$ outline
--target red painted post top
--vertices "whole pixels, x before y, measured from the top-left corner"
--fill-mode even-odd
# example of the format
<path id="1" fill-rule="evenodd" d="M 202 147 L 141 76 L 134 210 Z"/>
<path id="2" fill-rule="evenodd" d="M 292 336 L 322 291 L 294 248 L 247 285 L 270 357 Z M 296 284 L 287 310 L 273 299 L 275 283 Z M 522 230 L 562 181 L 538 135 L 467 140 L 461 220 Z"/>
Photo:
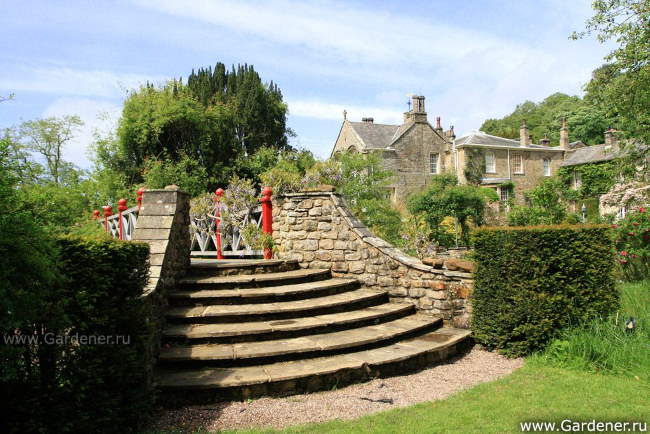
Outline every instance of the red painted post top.
<path id="1" fill-rule="evenodd" d="M 122 212 L 127 210 L 128 208 L 126 199 L 120 199 L 118 202 L 118 211 Z"/>
<path id="2" fill-rule="evenodd" d="M 104 216 L 106 217 L 110 217 L 113 213 L 112 206 L 108 205 L 103 207 L 104 212 Z"/>
<path id="3" fill-rule="evenodd" d="M 264 233 L 273 234 L 272 223 L 272 200 L 271 196 L 273 191 L 270 187 L 265 187 L 262 191 L 262 195 L 263 197 L 258 200 L 261 202 L 262 210 L 262 229 Z"/>
<path id="4" fill-rule="evenodd" d="M 100 217 L 100 211 L 96 209 L 93 212 L 93 218 L 94 220 L 98 220 Z"/>
<path id="5" fill-rule="evenodd" d="M 215 201 L 220 201 L 225 192 L 226 191 L 221 188 L 220 188 L 215 191 Z"/>
<path id="6" fill-rule="evenodd" d="M 138 211 L 139 211 L 142 205 L 143 196 L 145 189 L 146 188 L 142 187 L 138 189 L 136 193 L 136 200 L 138 205 Z"/>

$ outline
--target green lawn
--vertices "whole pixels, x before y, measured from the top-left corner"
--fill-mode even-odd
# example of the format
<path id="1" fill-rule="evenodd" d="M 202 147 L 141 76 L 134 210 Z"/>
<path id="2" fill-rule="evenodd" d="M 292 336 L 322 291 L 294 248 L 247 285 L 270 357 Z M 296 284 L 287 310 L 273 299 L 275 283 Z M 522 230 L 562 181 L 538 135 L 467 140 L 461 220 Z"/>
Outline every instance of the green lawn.
<path id="1" fill-rule="evenodd" d="M 630 377 L 596 374 L 560 368 L 544 367 L 532 362 L 504 379 L 480 385 L 444 400 L 419 404 L 408 408 L 392 410 L 368 416 L 352 421 L 337 421 L 289 428 L 280 432 L 295 433 L 450 433 L 476 432 L 487 433 L 519 432 L 519 422 L 532 420 L 539 421 L 559 421 L 566 419 L 585 421 L 593 419 L 605 421 L 643 421 L 650 424 L 650 383 Z M 247 430 L 236 433 L 265 433 L 278 432 L 273 430 Z"/>

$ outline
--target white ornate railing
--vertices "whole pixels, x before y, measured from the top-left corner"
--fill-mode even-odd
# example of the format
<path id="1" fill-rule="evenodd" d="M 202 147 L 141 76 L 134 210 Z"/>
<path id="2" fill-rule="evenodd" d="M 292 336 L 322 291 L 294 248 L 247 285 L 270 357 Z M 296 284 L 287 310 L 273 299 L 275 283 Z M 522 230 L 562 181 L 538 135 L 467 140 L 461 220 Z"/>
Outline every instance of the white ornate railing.
<path id="1" fill-rule="evenodd" d="M 217 251 L 216 215 L 211 215 L 204 219 L 192 218 L 190 227 L 191 245 L 191 251 L 204 253 Z M 258 256 L 262 254 L 262 250 L 255 250 L 245 244 L 239 227 L 220 227 L 222 254 L 227 257 Z M 121 215 L 122 223 L 122 239 L 132 241 L 138 217 L 139 207 L 135 206 L 122 211 Z M 98 217 L 100 213 L 96 212 L 97 221 L 104 226 L 109 234 L 114 238 L 120 238 L 120 213 L 112 214 L 102 219 Z M 258 205 L 247 212 L 243 217 L 242 227 L 253 224 L 260 228 L 262 224 L 262 208 Z"/>
<path id="2" fill-rule="evenodd" d="M 192 218 L 190 230 L 192 239 L 191 244 L 191 248 L 192 252 L 212 252 L 217 250 L 216 221 L 216 216 L 210 216 L 206 219 Z M 253 256 L 261 255 L 262 251 L 252 249 L 244 243 L 239 227 L 221 227 L 221 242 L 222 252 L 224 256 Z M 253 224 L 260 228 L 262 221 L 262 215 L 261 206 L 256 206 L 247 212 L 243 219 L 242 227 Z"/>
<path id="3" fill-rule="evenodd" d="M 132 240 L 132 239 L 136 224 L 138 215 L 138 206 L 128 208 L 128 209 L 122 212 L 122 230 L 123 232 L 122 239 L 127 240 Z M 120 217 L 119 213 L 107 218 L 105 222 L 101 222 L 102 224 L 106 223 L 108 232 L 110 233 L 113 238 L 120 238 L 119 217 Z"/>

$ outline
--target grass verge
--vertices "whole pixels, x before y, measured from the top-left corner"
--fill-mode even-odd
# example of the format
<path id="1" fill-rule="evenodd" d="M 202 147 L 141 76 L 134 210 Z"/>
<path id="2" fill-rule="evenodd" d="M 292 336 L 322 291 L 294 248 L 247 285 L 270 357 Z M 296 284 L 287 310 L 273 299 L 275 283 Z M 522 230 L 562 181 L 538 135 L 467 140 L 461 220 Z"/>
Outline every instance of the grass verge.
<path id="1" fill-rule="evenodd" d="M 564 418 L 576 421 L 588 421 L 594 419 L 601 421 L 638 421 L 650 423 L 650 398 L 648 382 L 628 377 L 598 374 L 528 364 L 510 376 L 494 382 L 482 384 L 445 400 L 425 403 L 401 409 L 396 409 L 364 417 L 351 421 L 331 421 L 326 423 L 292 427 L 280 432 L 287 433 L 497 433 L 521 432 L 519 423 L 527 421 L 548 421 L 561 422 Z M 231 432 L 255 434 L 279 432 L 272 430 L 258 430 L 233 431 Z"/>

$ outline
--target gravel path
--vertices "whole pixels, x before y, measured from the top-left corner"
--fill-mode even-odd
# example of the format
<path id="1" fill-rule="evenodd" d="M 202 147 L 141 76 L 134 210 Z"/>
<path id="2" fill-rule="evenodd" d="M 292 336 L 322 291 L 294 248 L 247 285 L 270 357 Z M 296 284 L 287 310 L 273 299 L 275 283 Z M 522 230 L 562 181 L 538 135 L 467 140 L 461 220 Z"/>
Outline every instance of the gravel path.
<path id="1" fill-rule="evenodd" d="M 156 418 L 157 422 L 153 428 L 157 430 L 172 430 L 195 431 L 199 429 L 214 431 L 229 429 L 259 427 L 281 428 L 292 425 L 325 421 L 333 419 L 353 419 L 364 415 L 397 407 L 409 406 L 420 402 L 443 399 L 457 392 L 481 383 L 497 379 L 509 374 L 523 365 L 523 359 L 509 359 L 497 354 L 474 348 L 464 356 L 410 375 L 379 379 L 346 387 L 338 390 L 276 398 L 263 398 L 248 402 L 226 402 L 209 405 L 193 406 L 171 410 L 161 410 Z"/>

